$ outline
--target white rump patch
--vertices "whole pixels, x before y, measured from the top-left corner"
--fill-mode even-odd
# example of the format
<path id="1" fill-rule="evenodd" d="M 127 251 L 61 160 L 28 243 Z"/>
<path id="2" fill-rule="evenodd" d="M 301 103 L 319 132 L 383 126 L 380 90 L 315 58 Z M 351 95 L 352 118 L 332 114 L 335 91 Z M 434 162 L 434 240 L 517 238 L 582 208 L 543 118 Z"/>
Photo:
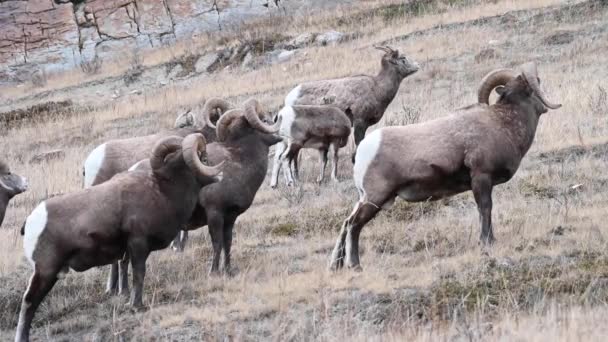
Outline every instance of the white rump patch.
<path id="1" fill-rule="evenodd" d="M 369 166 L 376 156 L 380 146 L 381 140 L 381 133 L 382 129 L 378 129 L 366 136 L 360 143 L 356 151 L 355 163 L 353 169 L 353 176 L 355 185 L 359 191 L 360 199 L 363 199 L 365 194 L 363 181 Z"/>
<path id="2" fill-rule="evenodd" d="M 84 164 L 84 188 L 88 188 L 92 186 L 101 167 L 105 157 L 106 144 L 104 143 L 93 150 L 89 155 L 86 160 Z"/>
<path id="3" fill-rule="evenodd" d="M 141 160 L 133 165 L 128 169 L 128 172 L 134 171 L 147 159 L 142 159 L 144 160 Z"/>
<path id="4" fill-rule="evenodd" d="M 40 203 L 28 217 L 26 221 L 25 228 L 24 237 L 23 241 L 25 254 L 30 263 L 34 266 L 33 256 L 39 237 L 45 229 L 47 222 L 48 218 L 48 214 L 45 201 Z"/>
<path id="5" fill-rule="evenodd" d="M 286 137 L 291 137 L 291 127 L 295 119 L 295 112 L 292 106 L 286 106 L 279 111 L 278 116 L 282 120 L 279 132 L 280 135 Z"/>
<path id="6" fill-rule="evenodd" d="M 301 85 L 299 85 L 289 92 L 285 99 L 285 106 L 290 106 L 294 105 L 296 101 L 299 97 L 301 89 Z"/>

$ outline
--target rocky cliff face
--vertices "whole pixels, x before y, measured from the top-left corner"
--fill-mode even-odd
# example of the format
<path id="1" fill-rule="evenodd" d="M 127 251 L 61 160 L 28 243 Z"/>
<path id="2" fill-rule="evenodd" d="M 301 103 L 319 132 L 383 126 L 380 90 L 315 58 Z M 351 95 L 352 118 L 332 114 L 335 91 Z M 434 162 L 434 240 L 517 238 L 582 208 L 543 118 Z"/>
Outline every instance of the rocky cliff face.
<path id="1" fill-rule="evenodd" d="M 83 61 L 89 61 L 98 57 L 103 58 L 126 49 L 139 49 L 152 48 L 171 43 L 181 39 L 187 39 L 202 32 L 219 30 L 224 27 L 236 24 L 246 18 L 263 15 L 280 11 L 281 1 L 252 0 L 70 0 L 0 0 L 0 85 L 21 82 L 30 78 L 32 73 L 43 69 L 48 72 L 78 66 Z"/>

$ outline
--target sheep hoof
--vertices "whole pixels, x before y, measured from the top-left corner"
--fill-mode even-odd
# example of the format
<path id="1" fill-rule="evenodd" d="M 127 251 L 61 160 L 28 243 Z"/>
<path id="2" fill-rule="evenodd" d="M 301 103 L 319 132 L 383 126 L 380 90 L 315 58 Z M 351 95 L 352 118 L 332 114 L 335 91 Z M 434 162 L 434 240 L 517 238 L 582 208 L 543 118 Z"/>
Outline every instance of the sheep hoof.
<path id="1" fill-rule="evenodd" d="M 355 272 L 359 273 L 363 271 L 363 269 L 361 265 L 356 265 L 352 266 L 349 266 L 349 269 Z"/>

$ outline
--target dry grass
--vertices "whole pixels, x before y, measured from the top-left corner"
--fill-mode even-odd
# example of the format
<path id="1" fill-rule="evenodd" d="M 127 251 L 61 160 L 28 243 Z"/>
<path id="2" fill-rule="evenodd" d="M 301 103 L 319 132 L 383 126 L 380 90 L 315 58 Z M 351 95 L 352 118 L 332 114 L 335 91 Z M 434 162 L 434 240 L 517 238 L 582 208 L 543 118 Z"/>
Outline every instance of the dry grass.
<path id="1" fill-rule="evenodd" d="M 327 274 L 325 266 L 338 229 L 356 199 L 349 158 L 342 158 L 340 184 L 314 185 L 316 153 L 305 153 L 302 188 L 274 191 L 264 183 L 251 209 L 239 218 L 235 230 L 234 263 L 238 269 L 234 278 L 208 278 L 206 273 L 211 251 L 205 228 L 194 233 L 185 254 L 162 251 L 149 258 L 144 298 L 150 309 L 140 313 L 130 312 L 123 298 L 107 298 L 102 292 L 106 268 L 71 274 L 54 288 L 36 316 L 33 333 L 38 339 L 83 340 L 225 340 L 424 340 L 601 340 L 606 333 L 600 321 L 606 312 L 608 265 L 606 253 L 608 189 L 608 138 L 605 67 L 608 62 L 608 47 L 597 42 L 608 40 L 608 9 L 580 14 L 563 7 L 559 19 L 551 15 L 529 19 L 550 10 L 531 10 L 518 16 L 520 22 L 514 26 L 492 22 L 433 30 L 392 44 L 422 62 L 424 70 L 405 80 L 379 126 L 429 120 L 474 101 L 477 82 L 489 69 L 537 59 L 544 89 L 565 106 L 542 117 L 533 147 L 513 180 L 495 190 L 494 225 L 498 242 L 490 251 L 478 248 L 478 216 L 470 193 L 432 204 L 409 204 L 399 201 L 369 224 L 362 235 L 364 273 Z M 170 126 L 181 107 L 200 103 L 205 97 L 222 96 L 238 102 L 252 95 L 274 108 L 292 86 L 303 80 L 377 71 L 379 55 L 370 45 L 439 24 L 455 23 L 517 10 L 560 4 L 555 0 L 489 2 L 414 18 L 387 22 L 379 17 L 358 28 L 365 36 L 334 48 L 309 48 L 290 62 L 247 72 L 230 70 L 116 100 L 112 104 L 81 111 L 66 111 L 22 122 L 4 130 L 0 145 L 10 147 L 3 155 L 15 171 L 31 179 L 31 190 L 13 200 L 0 235 L 0 340 L 9 339 L 14 332 L 20 298 L 31 269 L 22 258 L 20 225 L 36 204 L 49 195 L 81 188 L 81 163 L 91 149 L 105 139 L 145 134 Z M 542 39 L 561 28 L 573 31 L 577 38 L 567 45 L 545 45 Z M 27 164 L 34 154 L 59 148 L 66 152 L 63 159 L 32 165 Z M 493 59 L 476 64 L 474 56 L 495 38 L 501 53 Z M 330 27 L 331 16 L 320 21 L 302 20 L 293 31 Z M 181 55 L 180 47 L 160 51 L 154 65 Z M 46 87 L 62 87 L 84 81 L 76 76 L 72 81 L 55 83 L 50 77 Z M 121 75 L 129 66 L 115 64 L 115 74 L 105 69 L 97 75 Z"/>

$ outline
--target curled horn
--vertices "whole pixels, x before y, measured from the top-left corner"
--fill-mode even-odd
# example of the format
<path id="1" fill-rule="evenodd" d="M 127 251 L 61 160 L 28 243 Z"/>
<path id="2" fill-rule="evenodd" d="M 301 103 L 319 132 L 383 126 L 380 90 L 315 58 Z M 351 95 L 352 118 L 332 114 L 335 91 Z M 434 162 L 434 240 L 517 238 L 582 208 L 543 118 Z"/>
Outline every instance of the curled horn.
<path id="1" fill-rule="evenodd" d="M 264 133 L 274 133 L 278 132 L 281 124 L 281 120 L 277 120 L 277 122 L 273 125 L 269 125 L 265 123 L 260 119 L 259 115 L 263 112 L 260 104 L 256 99 L 251 98 L 244 103 L 245 117 L 250 125 L 254 128 Z"/>
<path id="2" fill-rule="evenodd" d="M 244 115 L 243 111 L 239 109 L 232 109 L 227 112 L 223 114 L 220 118 L 217 123 L 216 133 L 219 141 L 225 141 L 228 136 L 228 129 L 231 123 L 236 119 Z"/>
<path id="3" fill-rule="evenodd" d="M 161 140 L 156 143 L 153 149 L 152 156 L 150 159 L 150 164 L 153 170 L 157 170 L 164 166 L 164 161 L 168 154 L 178 151 L 181 147 L 182 138 L 177 136 L 170 136 Z"/>
<path id="4" fill-rule="evenodd" d="M 220 116 L 228 110 L 233 107 L 230 103 L 220 98 L 211 98 L 205 102 L 203 109 L 202 117 L 197 117 L 197 126 L 200 128 L 207 126 L 212 127 L 210 128 L 216 129 L 216 125 L 213 124 L 211 120 L 211 115 L 214 110 L 220 109 Z"/>
<path id="5" fill-rule="evenodd" d="M 521 66 L 523 76 L 541 101 L 545 106 L 551 109 L 557 109 L 561 107 L 561 104 L 556 104 L 552 103 L 547 99 L 545 94 L 541 89 L 538 80 L 538 76 L 536 64 L 533 62 L 528 62 Z"/>
<path id="6" fill-rule="evenodd" d="M 496 69 L 496 70 L 489 72 L 482 80 L 478 89 L 478 102 L 481 103 L 489 104 L 489 98 L 492 91 L 498 86 L 504 85 L 517 76 L 517 74 L 511 69 Z"/>
<path id="7" fill-rule="evenodd" d="M 219 164 L 212 167 L 203 164 L 199 158 L 199 152 L 202 153 L 206 151 L 206 141 L 203 135 L 198 133 L 188 135 L 184 138 L 181 145 L 184 161 L 194 173 L 198 173 L 200 176 L 207 177 L 214 177 L 221 173 L 223 164 L 223 161 Z"/>

